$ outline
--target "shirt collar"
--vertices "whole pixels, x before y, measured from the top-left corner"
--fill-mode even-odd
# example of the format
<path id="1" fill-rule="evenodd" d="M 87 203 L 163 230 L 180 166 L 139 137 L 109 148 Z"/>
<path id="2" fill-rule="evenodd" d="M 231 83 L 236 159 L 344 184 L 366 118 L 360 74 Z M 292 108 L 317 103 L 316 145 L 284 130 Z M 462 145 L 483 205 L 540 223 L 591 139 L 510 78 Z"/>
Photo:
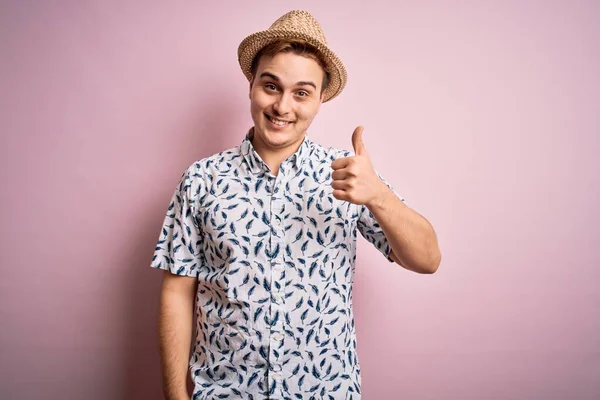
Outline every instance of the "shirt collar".
<path id="1" fill-rule="evenodd" d="M 266 173 L 269 169 L 269 168 L 256 151 L 251 141 L 254 128 L 251 128 L 246 135 L 242 142 L 240 147 L 242 155 L 253 174 Z M 306 135 L 298 150 L 284 161 L 282 163 L 280 169 L 285 172 L 290 166 L 297 171 L 301 169 L 304 162 L 308 160 L 313 143 Z"/>

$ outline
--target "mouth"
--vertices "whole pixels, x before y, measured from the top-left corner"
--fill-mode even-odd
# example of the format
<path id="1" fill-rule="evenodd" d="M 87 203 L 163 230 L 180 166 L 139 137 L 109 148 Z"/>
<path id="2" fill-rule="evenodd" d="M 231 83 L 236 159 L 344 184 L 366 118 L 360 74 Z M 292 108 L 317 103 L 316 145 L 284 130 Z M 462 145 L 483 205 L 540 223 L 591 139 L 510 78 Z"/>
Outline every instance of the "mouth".
<path id="1" fill-rule="evenodd" d="M 294 122 L 292 121 L 288 121 L 275 118 L 265 113 L 266 118 L 273 124 L 278 127 L 285 127 Z"/>

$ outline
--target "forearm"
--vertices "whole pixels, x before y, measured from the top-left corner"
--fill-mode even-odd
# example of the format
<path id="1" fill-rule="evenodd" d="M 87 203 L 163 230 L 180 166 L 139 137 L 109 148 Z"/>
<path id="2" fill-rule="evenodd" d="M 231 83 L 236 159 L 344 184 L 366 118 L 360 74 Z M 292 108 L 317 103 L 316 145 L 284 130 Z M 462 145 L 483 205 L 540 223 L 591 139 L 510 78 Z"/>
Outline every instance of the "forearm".
<path id="1" fill-rule="evenodd" d="M 434 229 L 427 220 L 402 202 L 385 184 L 381 191 L 381 195 L 374 201 L 368 207 L 381 227 L 391 247 L 395 261 L 407 269 L 420 273 L 432 273 L 436 271 L 441 261 L 441 256 Z"/>
<path id="2" fill-rule="evenodd" d="M 187 380 L 189 356 L 192 334 L 194 297 L 187 296 L 164 287 L 161 294 L 159 318 L 159 337 L 164 396 L 168 400 L 189 400 L 186 382 Z"/>

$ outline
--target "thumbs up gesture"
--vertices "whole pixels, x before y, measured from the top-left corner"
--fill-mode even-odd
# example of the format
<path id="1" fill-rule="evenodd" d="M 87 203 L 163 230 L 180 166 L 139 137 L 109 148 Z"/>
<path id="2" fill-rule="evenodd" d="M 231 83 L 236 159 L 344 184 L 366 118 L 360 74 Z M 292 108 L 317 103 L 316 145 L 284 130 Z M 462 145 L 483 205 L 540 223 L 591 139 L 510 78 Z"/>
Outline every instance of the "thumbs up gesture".
<path id="1" fill-rule="evenodd" d="M 355 156 L 340 158 L 332 162 L 331 166 L 333 170 L 332 178 L 333 196 L 337 199 L 347 201 L 355 204 L 370 206 L 382 196 L 388 188 L 378 177 L 372 165 L 370 157 L 365 148 L 362 138 L 363 127 L 359 126 L 353 131 L 352 140 Z"/>

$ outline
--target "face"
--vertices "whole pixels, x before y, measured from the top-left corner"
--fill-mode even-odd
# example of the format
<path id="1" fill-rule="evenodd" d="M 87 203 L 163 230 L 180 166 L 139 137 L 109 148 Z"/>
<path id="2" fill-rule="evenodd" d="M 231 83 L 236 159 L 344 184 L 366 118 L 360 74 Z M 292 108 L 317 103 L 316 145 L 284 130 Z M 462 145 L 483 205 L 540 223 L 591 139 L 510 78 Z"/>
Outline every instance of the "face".
<path id="1" fill-rule="evenodd" d="M 255 76 L 250 83 L 251 114 L 254 122 L 254 135 L 253 144 L 257 151 L 261 151 L 265 154 L 283 153 L 288 152 L 293 153 L 303 140 L 307 129 L 318 112 L 323 99 L 321 92 L 321 86 L 325 73 L 317 61 L 290 52 L 277 54 L 273 57 L 264 56 L 259 60 Z"/>

